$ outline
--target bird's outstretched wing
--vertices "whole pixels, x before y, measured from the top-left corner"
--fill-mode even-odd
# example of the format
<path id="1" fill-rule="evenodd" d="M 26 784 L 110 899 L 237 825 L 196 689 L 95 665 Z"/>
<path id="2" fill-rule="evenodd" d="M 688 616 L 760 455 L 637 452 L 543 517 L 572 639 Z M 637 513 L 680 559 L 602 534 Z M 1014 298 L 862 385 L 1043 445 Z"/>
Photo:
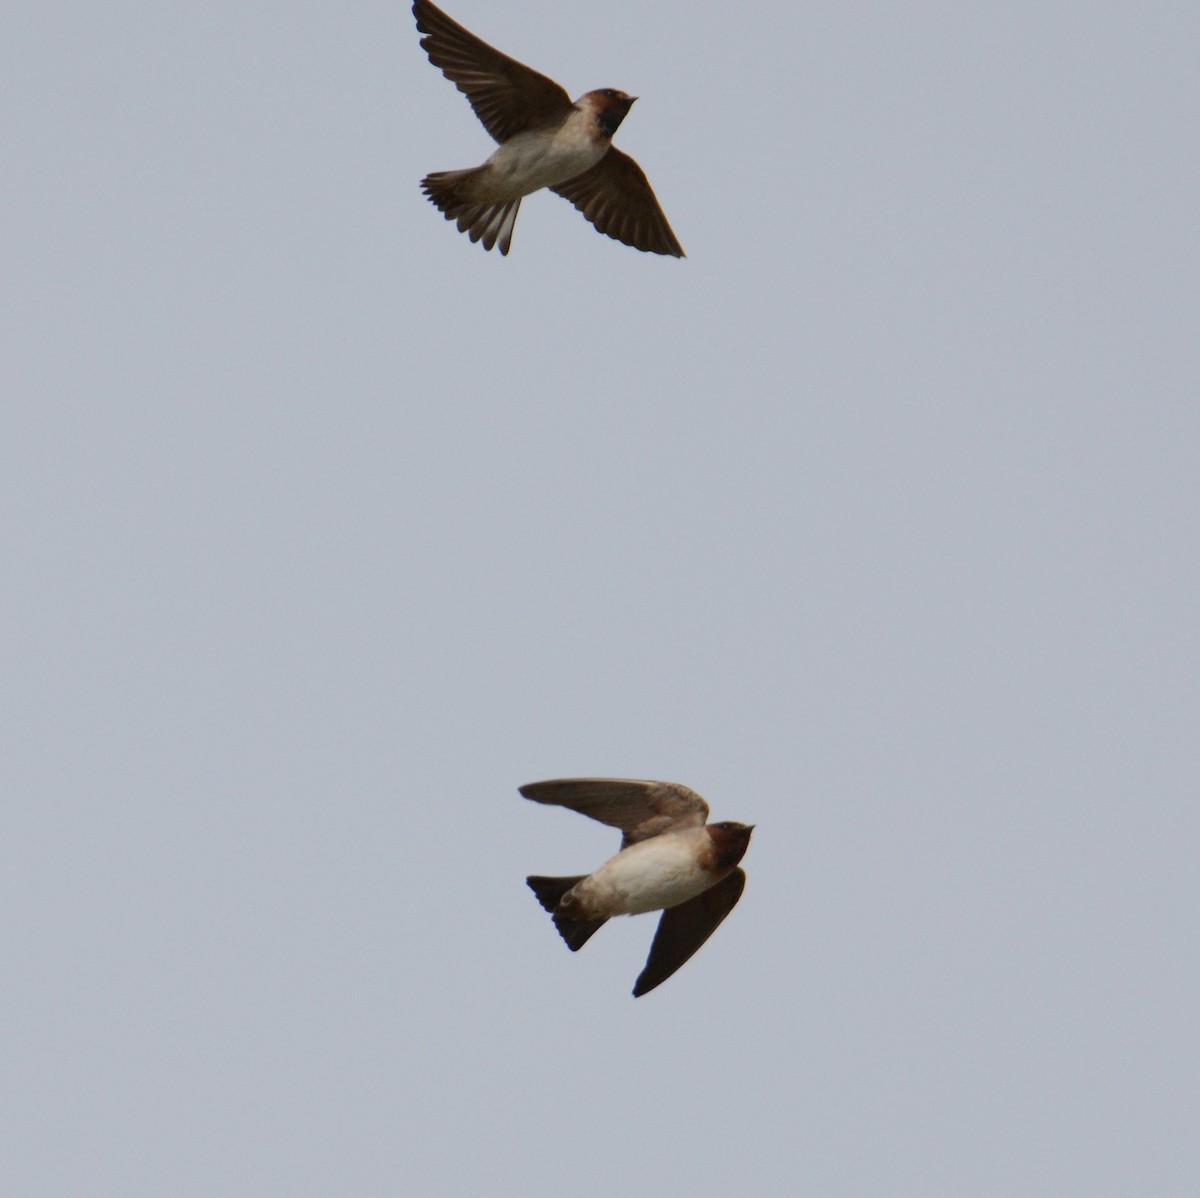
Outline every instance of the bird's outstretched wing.
<path id="1" fill-rule="evenodd" d="M 633 159 L 614 147 L 590 169 L 566 182 L 552 186 L 551 190 L 571 202 L 600 232 L 639 250 L 684 258 L 684 250 L 672 230 L 643 171 Z"/>
<path id="2" fill-rule="evenodd" d="M 428 0 L 414 0 L 413 10 L 418 30 L 427 35 L 420 41 L 431 62 L 464 93 L 489 134 L 498 142 L 506 141 L 518 132 L 559 121 L 574 106 L 567 92 L 557 83 L 495 49 L 455 22 Z"/>
<path id="3" fill-rule="evenodd" d="M 624 835 L 622 847 L 667 832 L 704 825 L 709 813 L 709 806 L 703 798 L 685 786 L 668 782 L 618 779 L 592 778 L 548 780 L 524 785 L 519 790 L 524 797 L 543 804 L 563 806 L 621 830 Z"/>
<path id="4" fill-rule="evenodd" d="M 712 934 L 737 903 L 744 889 L 746 876 L 743 870 L 736 867 L 728 877 L 695 898 L 664 911 L 662 916 L 644 968 L 635 984 L 633 995 L 638 998 L 658 986 L 688 961 Z"/>

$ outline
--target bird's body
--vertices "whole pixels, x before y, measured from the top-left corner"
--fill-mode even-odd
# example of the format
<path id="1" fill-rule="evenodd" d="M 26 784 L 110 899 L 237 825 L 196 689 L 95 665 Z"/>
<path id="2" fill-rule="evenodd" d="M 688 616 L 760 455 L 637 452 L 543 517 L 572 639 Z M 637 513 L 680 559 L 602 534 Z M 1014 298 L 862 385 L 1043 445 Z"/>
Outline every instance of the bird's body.
<path id="1" fill-rule="evenodd" d="M 696 897 L 722 879 L 711 860 L 712 837 L 706 828 L 664 834 L 632 844 L 607 861 L 573 888 L 571 895 L 582 916 L 588 918 L 640 914 L 673 907 Z"/>
<path id="2" fill-rule="evenodd" d="M 617 779 L 567 779 L 528 784 L 520 789 L 524 796 L 538 802 L 567 807 L 623 830 L 622 850 L 590 874 L 576 877 L 530 876 L 527 880 L 570 948 L 575 952 L 612 916 L 664 911 L 646 965 L 634 989 L 637 997 L 661 983 L 695 953 L 739 900 L 746 878 L 738 865 L 747 848 L 753 827 L 731 821 L 706 825 L 708 805 L 698 794 L 678 784 Z"/>
<path id="3" fill-rule="evenodd" d="M 499 148 L 480 167 L 431 173 L 421 183 L 428 198 L 471 239 L 507 255 L 521 198 L 546 187 L 567 198 L 602 232 L 639 249 L 682 257 L 683 253 L 642 171 L 632 159 L 611 147 L 612 137 L 637 98 L 610 87 L 589 92 L 573 102 L 558 84 L 487 45 L 426 0 L 414 0 L 413 11 L 431 62 L 462 90 Z"/>
<path id="4" fill-rule="evenodd" d="M 555 129 L 520 132 L 501 144 L 482 166 L 454 172 L 438 172 L 427 177 L 429 181 L 456 179 L 458 192 L 464 198 L 478 202 L 517 201 L 528 194 L 578 176 L 597 163 L 607 150 L 607 145 L 593 135 L 590 109 L 580 108 Z"/>

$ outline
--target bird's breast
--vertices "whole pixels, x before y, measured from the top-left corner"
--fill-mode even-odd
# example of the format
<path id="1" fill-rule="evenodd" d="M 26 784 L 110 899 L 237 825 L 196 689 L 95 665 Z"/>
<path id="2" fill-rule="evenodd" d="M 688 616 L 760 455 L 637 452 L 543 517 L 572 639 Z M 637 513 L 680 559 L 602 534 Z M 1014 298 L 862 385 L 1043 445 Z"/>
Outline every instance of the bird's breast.
<path id="1" fill-rule="evenodd" d="M 630 846 L 608 861 L 575 888 L 576 895 L 590 911 L 598 915 L 636 914 L 664 909 L 687 901 L 711 887 L 721 877 L 701 865 L 702 829 L 693 829 L 684 832 L 662 835 Z"/>
<path id="2" fill-rule="evenodd" d="M 486 164 L 491 182 L 497 190 L 497 198 L 518 198 L 537 190 L 573 179 L 596 164 L 609 148 L 608 139 L 598 140 L 588 132 L 586 123 L 574 115 L 557 128 L 526 131 L 516 135 L 498 147 Z"/>

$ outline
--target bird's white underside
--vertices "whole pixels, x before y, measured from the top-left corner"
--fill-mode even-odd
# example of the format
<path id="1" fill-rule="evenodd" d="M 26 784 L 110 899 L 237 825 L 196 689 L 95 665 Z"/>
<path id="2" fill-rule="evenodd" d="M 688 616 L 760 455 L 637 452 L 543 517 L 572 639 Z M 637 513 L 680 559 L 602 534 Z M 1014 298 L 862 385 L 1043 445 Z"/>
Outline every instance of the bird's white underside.
<path id="1" fill-rule="evenodd" d="M 605 863 L 575 887 L 573 894 L 589 909 L 609 915 L 646 913 L 678 905 L 709 889 L 717 879 L 698 864 L 698 851 L 708 837 L 705 829 L 689 829 L 659 836 L 633 844 Z"/>
<path id="2" fill-rule="evenodd" d="M 488 200 L 515 200 L 540 189 L 572 179 L 592 167 L 608 150 L 608 143 L 598 141 L 588 133 L 592 114 L 577 111 L 549 138 L 544 130 L 518 133 L 498 147 L 484 165 Z"/>

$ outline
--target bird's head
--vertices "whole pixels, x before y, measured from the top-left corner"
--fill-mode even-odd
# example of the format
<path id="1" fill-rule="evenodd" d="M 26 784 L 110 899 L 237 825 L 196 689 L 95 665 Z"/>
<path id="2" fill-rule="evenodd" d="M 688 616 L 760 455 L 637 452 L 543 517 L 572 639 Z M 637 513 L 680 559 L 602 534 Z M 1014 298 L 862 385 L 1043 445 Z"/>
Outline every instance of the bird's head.
<path id="1" fill-rule="evenodd" d="M 715 855 L 718 867 L 722 869 L 730 868 L 740 862 L 746 851 L 754 826 L 734 821 L 722 821 L 706 826 Z"/>
<path id="2" fill-rule="evenodd" d="M 607 88 L 588 92 L 577 101 L 577 107 L 589 109 L 593 114 L 600 128 L 608 138 L 613 136 L 637 98 L 617 89 Z"/>

